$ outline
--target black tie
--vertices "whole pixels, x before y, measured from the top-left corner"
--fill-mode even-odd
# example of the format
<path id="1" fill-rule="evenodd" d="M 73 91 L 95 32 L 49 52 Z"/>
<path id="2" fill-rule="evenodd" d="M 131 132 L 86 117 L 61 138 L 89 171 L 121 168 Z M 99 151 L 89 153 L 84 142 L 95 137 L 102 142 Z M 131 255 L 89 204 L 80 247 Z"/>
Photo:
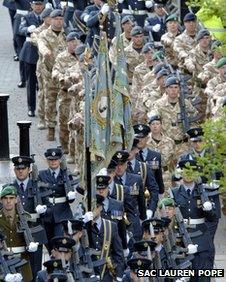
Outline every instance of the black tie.
<path id="1" fill-rule="evenodd" d="M 56 174 L 54 170 L 52 173 L 53 178 L 55 179 L 55 174 Z"/>
<path id="2" fill-rule="evenodd" d="M 25 192 L 24 185 L 23 181 L 21 184 L 20 182 L 20 189 L 23 191 L 21 192 Z"/>
<path id="3" fill-rule="evenodd" d="M 97 223 L 94 223 L 93 226 L 96 233 L 99 233 L 99 231 Z"/>
<path id="4" fill-rule="evenodd" d="M 123 185 L 123 181 L 121 177 L 118 177 L 119 182 L 122 186 Z"/>
<path id="5" fill-rule="evenodd" d="M 128 161 L 128 168 L 130 172 L 133 172 L 133 169 L 131 161 Z"/>
<path id="6" fill-rule="evenodd" d="M 191 195 L 191 190 L 189 189 L 187 189 L 187 193 L 190 198 Z"/>
<path id="7" fill-rule="evenodd" d="M 143 151 L 144 150 L 140 150 L 139 153 L 141 161 L 144 162 Z"/>

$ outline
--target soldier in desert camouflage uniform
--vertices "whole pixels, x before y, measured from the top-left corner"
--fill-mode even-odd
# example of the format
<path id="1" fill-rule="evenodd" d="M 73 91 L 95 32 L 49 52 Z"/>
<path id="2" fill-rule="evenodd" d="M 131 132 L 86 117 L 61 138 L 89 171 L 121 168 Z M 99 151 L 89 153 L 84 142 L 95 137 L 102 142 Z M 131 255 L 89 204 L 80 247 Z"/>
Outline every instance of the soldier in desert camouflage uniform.
<path id="1" fill-rule="evenodd" d="M 46 97 L 44 85 L 45 77 L 45 73 L 44 64 L 42 64 L 42 59 L 43 59 L 40 52 L 39 53 L 39 58 L 37 62 L 36 72 L 38 83 L 39 90 L 38 93 L 38 116 L 39 120 L 38 127 L 40 129 L 44 129 L 46 128 L 45 117 L 45 101 Z M 43 24 L 34 30 L 34 31 L 31 35 L 31 40 L 33 44 L 37 46 L 38 38 L 41 32 L 49 27 L 51 23 L 50 13 L 53 11 L 51 8 L 47 8 L 42 12 L 41 17 L 43 20 Z"/>
<path id="2" fill-rule="evenodd" d="M 123 31 L 124 32 L 120 35 L 122 39 L 124 49 L 130 45 L 131 41 L 131 31 L 135 24 L 134 22 L 134 18 L 131 16 L 127 15 L 122 18 L 121 23 Z M 116 55 L 116 38 L 115 36 L 112 40 L 110 49 L 109 50 L 109 58 L 112 64 L 115 65 L 117 56 Z"/>
<path id="3" fill-rule="evenodd" d="M 176 37 L 177 36 L 179 35 L 178 22 L 178 17 L 175 15 L 169 15 L 166 20 L 167 31 L 163 36 L 162 34 L 161 41 L 162 45 L 164 46 L 166 59 L 172 66 L 176 67 L 177 65 L 177 58 L 175 57 L 175 53 L 173 49 L 173 43 Z"/>
<path id="4" fill-rule="evenodd" d="M 193 93 L 200 98 L 201 98 L 201 103 L 199 103 L 197 107 L 196 107 L 200 114 L 202 121 L 205 117 L 207 100 L 206 94 L 205 96 L 204 91 L 205 84 L 200 80 L 197 77 L 202 70 L 203 70 L 203 66 L 209 62 L 210 60 L 210 55 L 211 37 L 209 32 L 207 29 L 203 29 L 198 32 L 197 39 L 198 45 L 187 54 L 189 55 L 185 58 L 184 65 L 190 74 L 191 73 L 194 79 L 194 89 Z"/>
<path id="5" fill-rule="evenodd" d="M 177 57 L 178 61 L 178 65 L 183 71 L 184 69 L 184 61 L 190 51 L 197 45 L 196 38 L 196 28 L 197 26 L 196 17 L 193 13 L 189 13 L 185 15 L 184 19 L 185 31 L 174 39 L 173 48 L 175 52 L 175 56 Z"/>
<path id="6" fill-rule="evenodd" d="M 156 101 L 154 107 L 154 111 L 156 111 L 158 115 L 160 115 L 162 121 L 162 125 L 163 133 L 174 140 L 175 144 L 175 149 L 174 154 L 176 158 L 180 156 L 187 148 L 187 140 L 184 135 L 182 125 L 180 120 L 178 119 L 180 115 L 181 111 L 179 104 L 179 100 L 180 90 L 179 86 L 180 82 L 176 77 L 169 77 L 166 81 L 165 85 L 166 87 L 166 93 L 167 95 Z M 192 115 L 196 116 L 198 111 L 194 108 L 188 100 L 185 100 L 186 110 L 186 114 L 192 113 Z"/>
<path id="7" fill-rule="evenodd" d="M 219 105 L 222 102 L 226 95 L 226 57 L 223 57 L 218 61 L 216 65 L 218 69 L 219 74 L 215 77 L 210 80 L 209 81 L 205 90 L 205 95 L 206 93 L 208 97 L 207 106 L 207 115 L 211 117 L 212 115 L 216 114 L 216 111 Z"/>
<path id="8" fill-rule="evenodd" d="M 163 178 L 164 184 L 166 190 L 172 187 L 172 177 L 171 173 L 174 167 L 174 151 L 175 145 L 174 140 L 162 133 L 162 124 L 161 117 L 152 112 L 149 117 L 149 126 L 151 130 L 151 132 L 149 135 L 148 146 L 149 148 L 158 152 L 161 153 L 162 161 Z"/>
<path id="9" fill-rule="evenodd" d="M 38 39 L 38 48 L 41 55 L 43 59 L 42 62 L 46 71 L 45 76 L 45 83 L 44 87 L 46 92 L 46 116 L 45 116 L 48 129 L 47 141 L 53 141 L 55 138 L 55 134 L 56 118 L 57 112 L 56 107 L 57 97 L 59 89 L 57 85 L 53 82 L 52 77 L 52 69 L 56 58 L 58 54 L 66 49 L 66 44 L 65 35 L 63 29 L 63 14 L 61 10 L 55 10 L 50 14 L 51 20 L 51 25 L 47 30 L 42 31 Z"/>
<path id="10" fill-rule="evenodd" d="M 71 98 L 68 94 L 68 89 L 71 85 L 66 83 L 67 75 L 67 69 L 68 69 L 77 63 L 77 59 L 74 53 L 75 48 L 79 41 L 78 37 L 78 33 L 72 32 L 67 35 L 66 39 L 67 45 L 67 49 L 59 54 L 56 58 L 55 64 L 54 64 L 52 72 L 52 79 L 57 83 L 59 83 L 60 90 L 58 94 L 59 104 L 59 138 L 62 149 L 64 153 L 68 153 L 68 145 L 69 133 L 67 123 L 68 123 L 70 103 L 71 103 Z"/>
<path id="11" fill-rule="evenodd" d="M 145 60 L 144 53 L 143 55 L 142 50 L 144 43 L 144 33 L 142 28 L 138 26 L 136 26 L 131 30 L 132 41 L 130 45 L 124 49 L 125 54 L 125 58 L 127 65 L 127 72 L 129 83 L 131 86 L 132 84 L 132 80 L 134 71 L 136 66 L 137 66 Z"/>
<path id="12" fill-rule="evenodd" d="M 209 62 L 203 66 L 203 68 L 202 72 L 199 73 L 198 78 L 201 79 L 203 83 L 207 84 L 209 80 L 213 78 L 217 75 L 218 75 L 218 70 L 216 66 L 216 65 L 218 61 L 222 56 L 221 52 L 218 49 L 218 47 L 222 45 L 222 42 L 218 41 L 214 41 L 212 44 L 211 49 L 213 57 L 213 59 Z"/>

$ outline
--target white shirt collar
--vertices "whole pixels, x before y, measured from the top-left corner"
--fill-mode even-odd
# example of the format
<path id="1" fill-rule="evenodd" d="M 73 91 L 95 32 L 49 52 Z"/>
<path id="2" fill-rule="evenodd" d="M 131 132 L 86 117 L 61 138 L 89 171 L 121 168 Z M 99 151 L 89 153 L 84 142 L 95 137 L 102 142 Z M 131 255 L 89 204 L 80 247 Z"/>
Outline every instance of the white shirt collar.
<path id="1" fill-rule="evenodd" d="M 20 187 L 21 182 L 22 183 L 24 184 L 24 189 L 26 189 L 28 184 L 29 178 L 28 176 L 24 181 L 22 181 L 18 179 L 16 179 L 17 182 Z"/>
<path id="2" fill-rule="evenodd" d="M 58 168 L 54 170 L 49 168 L 49 169 L 52 175 L 53 172 L 55 172 L 55 177 L 56 179 L 60 172 L 60 167 L 58 167 Z"/>

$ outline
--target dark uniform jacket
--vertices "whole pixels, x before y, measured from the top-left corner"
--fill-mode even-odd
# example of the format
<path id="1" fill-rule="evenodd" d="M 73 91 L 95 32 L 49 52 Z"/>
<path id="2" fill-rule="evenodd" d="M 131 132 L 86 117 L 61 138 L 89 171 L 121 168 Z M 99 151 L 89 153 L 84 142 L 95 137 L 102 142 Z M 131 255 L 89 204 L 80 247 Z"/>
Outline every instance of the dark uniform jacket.
<path id="1" fill-rule="evenodd" d="M 63 173 L 61 169 L 60 172 L 56 179 L 55 178 L 51 173 L 50 169 L 45 169 L 47 170 L 43 170 L 39 171 L 39 177 L 41 181 L 49 184 L 50 185 L 49 189 L 51 189 L 52 193 L 53 194 L 49 197 L 54 199 L 55 198 L 64 197 L 66 198 L 66 194 L 63 182 L 62 183 L 63 177 Z M 73 218 L 72 212 L 69 203 L 70 202 L 66 199 L 63 203 L 59 203 L 51 204 L 50 207 L 54 222 L 59 223 L 63 220 L 69 220 Z"/>
<path id="2" fill-rule="evenodd" d="M 153 17 L 150 17 L 146 19 L 146 21 L 145 25 L 144 30 L 148 32 L 151 32 L 154 42 L 155 41 L 159 42 L 161 39 L 161 37 L 166 31 L 165 19 L 163 18 L 161 18 L 161 19 L 157 16 Z M 156 24 L 160 24 L 160 30 L 157 32 L 154 31 L 153 28 Z"/>
<path id="3" fill-rule="evenodd" d="M 174 196 L 174 200 L 180 209 L 181 212 L 184 219 L 196 219 L 205 218 L 205 220 L 213 221 L 215 217 L 214 211 L 204 211 L 200 205 L 200 199 L 199 194 L 197 190 L 197 184 L 189 197 L 189 195 L 182 184 L 180 186 L 172 190 Z M 209 250 L 212 246 L 211 245 L 210 235 L 207 224 L 205 223 L 193 225 L 190 229 L 188 225 L 188 231 L 191 237 L 193 244 L 198 244 L 198 252 Z M 195 236 L 195 233 L 200 234 L 197 236 Z"/>
<path id="4" fill-rule="evenodd" d="M 5 216 L 2 209 L 1 209 L 0 214 L 0 230 L 2 231 L 6 238 L 6 244 L 8 248 L 17 247 L 22 247 L 26 248 L 26 243 L 24 238 L 23 233 L 18 233 L 17 230 L 19 218 L 18 214 L 16 214 L 12 224 L 10 222 Z M 22 258 L 27 260 L 29 262 L 22 266 L 22 274 L 25 282 L 29 282 L 32 281 L 32 274 L 30 265 L 29 260 L 29 254 L 25 252 L 24 251 L 21 255 Z"/>
<path id="5" fill-rule="evenodd" d="M 31 0 L 16 0 L 15 2 L 17 13 L 16 13 L 14 22 L 13 31 L 14 35 L 17 34 L 17 35 L 21 35 L 19 31 L 19 27 L 21 22 L 21 18 L 25 15 L 20 13 L 20 10 L 29 12 L 28 11 L 31 9 Z"/>
<path id="6" fill-rule="evenodd" d="M 8 8 L 8 9 L 13 10 L 15 11 L 16 9 L 16 5 L 14 0 L 4 0 L 2 5 Z"/>
<path id="7" fill-rule="evenodd" d="M 40 26 L 42 22 L 41 21 L 40 16 L 35 14 L 34 12 L 31 12 L 27 14 L 29 15 L 24 16 L 21 20 L 21 23 L 19 29 L 20 34 L 26 37 L 26 40 L 23 45 L 22 49 L 20 53 L 20 60 L 30 64 L 36 64 L 38 60 L 38 51 L 37 47 L 32 44 L 29 40 L 31 34 L 28 31 L 28 27 L 32 25 L 35 25 L 36 27 Z"/>
<path id="8" fill-rule="evenodd" d="M 162 176 L 161 161 L 161 154 L 148 148 L 147 147 L 148 152 L 146 158 L 143 160 L 141 159 L 140 154 L 137 154 L 136 157 L 138 161 L 144 161 L 150 166 L 153 171 L 155 178 L 156 181 L 159 187 L 159 193 L 162 194 L 164 193 L 164 184 Z"/>
<path id="9" fill-rule="evenodd" d="M 115 269 L 116 275 L 117 277 L 121 277 L 123 276 L 124 266 L 124 259 L 122 246 L 120 237 L 119 237 L 117 225 L 116 223 L 111 221 L 111 243 L 109 251 L 109 256 L 111 259 L 112 263 L 116 266 Z M 103 219 L 101 219 L 101 225 L 100 230 L 99 230 L 93 226 L 91 231 L 92 233 L 92 245 L 91 247 L 97 250 L 101 251 L 103 246 L 104 240 L 104 228 Z M 107 267 L 106 269 L 103 281 L 102 279 L 101 281 L 109 282 L 113 281 L 108 269 Z M 101 266 L 101 269 L 97 270 L 97 272 L 101 273 L 102 268 Z"/>
<path id="10" fill-rule="evenodd" d="M 146 177 L 144 185 L 144 187 L 148 189 L 150 194 L 150 198 L 148 201 L 147 205 L 147 209 L 151 209 L 154 213 L 157 207 L 158 201 L 159 188 L 157 184 L 153 173 L 150 166 L 149 165 L 145 163 L 144 165 L 146 165 Z M 127 171 L 131 173 L 137 174 L 141 176 L 141 170 L 142 170 L 141 166 L 141 162 L 139 162 L 136 158 L 135 161 L 135 165 L 133 169 L 131 170 L 128 165 L 127 170 Z"/>

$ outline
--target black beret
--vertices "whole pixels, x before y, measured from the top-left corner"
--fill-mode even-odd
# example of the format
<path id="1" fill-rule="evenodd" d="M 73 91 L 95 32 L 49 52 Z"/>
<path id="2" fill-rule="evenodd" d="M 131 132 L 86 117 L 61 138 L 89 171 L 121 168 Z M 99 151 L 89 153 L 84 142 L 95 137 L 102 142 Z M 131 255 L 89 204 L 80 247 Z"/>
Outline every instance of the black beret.
<path id="1" fill-rule="evenodd" d="M 145 44 L 142 49 L 142 53 L 148 53 L 150 51 L 154 52 L 152 51 L 154 51 L 154 47 L 153 43 L 149 42 Z"/>
<path id="2" fill-rule="evenodd" d="M 201 29 L 198 33 L 197 37 L 197 41 L 198 41 L 204 37 L 205 36 L 210 36 L 210 33 L 208 29 Z"/>
<path id="3" fill-rule="evenodd" d="M 190 12 L 186 14 L 183 20 L 184 22 L 189 21 L 196 21 L 197 18 L 195 14 Z"/>
<path id="4" fill-rule="evenodd" d="M 17 156 L 12 158 L 12 162 L 13 162 L 15 167 L 20 168 L 30 167 L 30 164 L 34 162 L 32 158 L 25 156 Z"/>
<path id="5" fill-rule="evenodd" d="M 63 17 L 63 11 L 60 9 L 56 9 L 52 11 L 50 15 L 51 18 L 59 17 Z"/>
<path id="6" fill-rule="evenodd" d="M 59 148 L 50 148 L 49 149 L 48 148 L 44 154 L 45 156 L 48 160 L 53 160 L 60 159 L 62 156 L 62 150 Z"/>

